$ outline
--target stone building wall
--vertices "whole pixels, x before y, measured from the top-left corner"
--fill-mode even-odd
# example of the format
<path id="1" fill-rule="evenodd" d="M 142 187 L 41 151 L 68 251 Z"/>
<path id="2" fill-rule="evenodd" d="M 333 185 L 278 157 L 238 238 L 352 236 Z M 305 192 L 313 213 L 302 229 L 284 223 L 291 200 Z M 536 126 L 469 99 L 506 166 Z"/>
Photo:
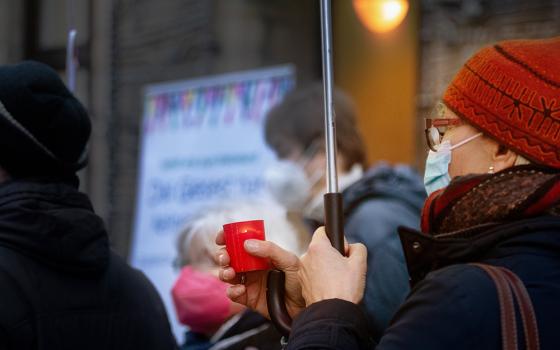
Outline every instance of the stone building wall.
<path id="1" fill-rule="evenodd" d="M 423 0 L 421 12 L 420 41 L 421 52 L 420 57 L 420 77 L 418 85 L 417 102 L 418 127 L 417 148 L 419 164 L 423 164 L 426 154 L 426 149 L 423 133 L 425 116 L 440 97 L 455 73 L 470 56 L 481 47 L 501 40 L 527 38 L 542 38 L 560 35 L 560 0 L 554 0 Z"/>
<path id="2" fill-rule="evenodd" d="M 22 58 L 23 50 L 23 30 L 19 30 L 22 23 L 23 9 L 22 2 L 17 0 L 0 0 L 0 64 L 12 63 Z"/>

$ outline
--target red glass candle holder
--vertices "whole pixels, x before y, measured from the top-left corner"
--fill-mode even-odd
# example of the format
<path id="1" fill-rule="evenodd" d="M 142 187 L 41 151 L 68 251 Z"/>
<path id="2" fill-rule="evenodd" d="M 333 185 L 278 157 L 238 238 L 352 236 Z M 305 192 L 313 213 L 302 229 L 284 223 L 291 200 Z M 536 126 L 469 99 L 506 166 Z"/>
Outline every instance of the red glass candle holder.
<path id="1" fill-rule="evenodd" d="M 269 269 L 270 265 L 267 259 L 253 256 L 246 252 L 244 248 L 244 242 L 248 239 L 252 239 L 265 240 L 264 220 L 253 220 L 251 221 L 246 221 L 230 223 L 223 225 L 226 247 L 226 249 L 230 257 L 230 265 L 237 273 Z"/>

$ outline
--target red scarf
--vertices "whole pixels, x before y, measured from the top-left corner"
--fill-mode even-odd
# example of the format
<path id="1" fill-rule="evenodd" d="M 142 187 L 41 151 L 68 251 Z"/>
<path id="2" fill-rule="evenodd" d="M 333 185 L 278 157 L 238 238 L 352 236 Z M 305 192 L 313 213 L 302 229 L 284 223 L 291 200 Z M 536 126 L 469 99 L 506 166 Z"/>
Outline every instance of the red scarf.
<path id="1" fill-rule="evenodd" d="M 421 228 L 423 232 L 437 236 L 446 236 L 479 226 L 483 226 L 508 222 L 543 215 L 560 215 L 560 170 L 531 165 L 524 165 L 509 168 L 495 174 L 473 175 L 459 177 L 453 180 L 447 188 L 435 192 L 426 200 L 422 214 Z"/>

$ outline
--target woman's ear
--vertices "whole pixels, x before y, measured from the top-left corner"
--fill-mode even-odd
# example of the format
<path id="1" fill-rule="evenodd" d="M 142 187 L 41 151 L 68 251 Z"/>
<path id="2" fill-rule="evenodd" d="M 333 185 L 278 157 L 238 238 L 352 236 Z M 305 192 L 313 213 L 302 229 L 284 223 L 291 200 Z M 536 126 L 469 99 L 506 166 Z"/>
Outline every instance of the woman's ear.
<path id="1" fill-rule="evenodd" d="M 492 166 L 495 172 L 497 172 L 514 166 L 517 156 L 517 154 L 505 146 L 496 143 L 494 149 L 492 156 L 492 162 L 491 166 Z"/>

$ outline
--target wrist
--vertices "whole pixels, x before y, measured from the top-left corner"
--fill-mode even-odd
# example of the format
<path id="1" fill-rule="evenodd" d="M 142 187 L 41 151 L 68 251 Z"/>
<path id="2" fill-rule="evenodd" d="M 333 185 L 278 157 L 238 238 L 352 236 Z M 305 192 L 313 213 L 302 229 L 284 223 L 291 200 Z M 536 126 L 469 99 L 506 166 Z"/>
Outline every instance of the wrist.
<path id="1" fill-rule="evenodd" d="M 362 298 L 354 293 L 339 293 L 341 292 L 334 293 L 325 293 L 321 295 L 313 295 L 308 299 L 306 299 L 306 305 L 309 306 L 318 302 L 329 300 L 340 300 L 352 303 L 356 305 L 360 303 Z"/>
<path id="2" fill-rule="evenodd" d="M 292 305 L 294 306 L 287 305 L 288 314 L 289 314 L 292 319 L 296 317 L 304 310 L 306 306 L 305 305 L 301 306 L 297 305 Z"/>

